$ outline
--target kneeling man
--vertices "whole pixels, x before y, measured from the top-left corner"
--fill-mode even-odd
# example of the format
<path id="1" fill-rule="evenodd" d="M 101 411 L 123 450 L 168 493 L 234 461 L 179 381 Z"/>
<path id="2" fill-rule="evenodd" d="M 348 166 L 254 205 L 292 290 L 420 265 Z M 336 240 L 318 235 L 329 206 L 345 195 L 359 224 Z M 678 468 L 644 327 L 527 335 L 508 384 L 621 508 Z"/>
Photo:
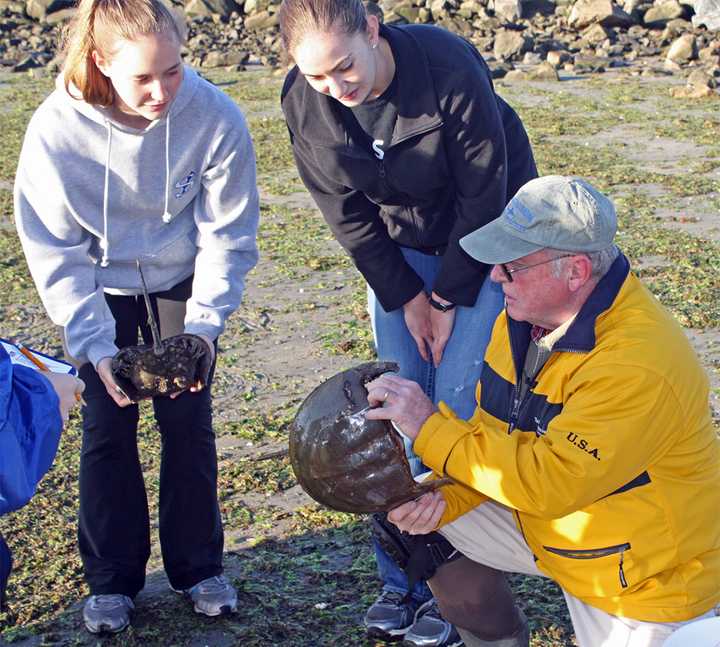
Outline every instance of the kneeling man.
<path id="1" fill-rule="evenodd" d="M 369 403 L 385 405 L 367 413 L 368 418 L 393 420 L 414 442 L 414 450 L 437 475 L 449 477 L 456 483 L 392 510 L 387 517 L 402 531 L 417 535 L 438 529 L 464 556 L 441 565 L 429 581 L 445 617 L 458 627 L 467 647 L 528 645 L 528 632 L 525 617 L 514 605 L 503 571 L 551 577 L 562 587 L 580 647 L 618 646 L 657 647 L 681 624 L 720 613 L 720 445 L 710 419 L 708 379 L 678 323 L 631 272 L 627 258 L 615 247 L 616 217 L 612 202 L 583 179 L 551 176 L 529 181 L 510 202 L 501 217 L 462 239 L 462 247 L 477 260 L 492 266 L 491 278 L 503 286 L 507 306 L 496 321 L 477 392 L 477 408 L 470 421 L 460 419 L 441 402 L 437 410 L 415 383 L 387 374 L 368 384 Z"/>

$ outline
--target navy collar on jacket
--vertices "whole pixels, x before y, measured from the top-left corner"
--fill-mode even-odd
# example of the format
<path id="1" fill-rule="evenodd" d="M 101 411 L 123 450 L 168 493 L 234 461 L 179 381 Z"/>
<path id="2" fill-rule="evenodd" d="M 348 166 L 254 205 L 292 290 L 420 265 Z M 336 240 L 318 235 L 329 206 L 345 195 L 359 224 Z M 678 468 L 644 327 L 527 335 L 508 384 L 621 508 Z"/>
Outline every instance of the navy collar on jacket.
<path id="1" fill-rule="evenodd" d="M 431 73 L 428 57 L 418 39 L 416 33 L 408 30 L 406 26 L 393 26 L 381 25 L 379 34 L 388 40 L 395 57 L 397 81 L 397 103 L 398 115 L 391 144 L 406 138 L 441 126 L 442 122 L 434 80 Z M 359 145 L 364 151 L 364 146 L 353 141 L 345 126 L 341 111 L 343 106 L 336 100 L 313 89 L 295 66 L 287 77 L 282 95 L 290 127 L 294 135 L 320 146 Z"/>
<path id="2" fill-rule="evenodd" d="M 600 280 L 593 290 L 564 335 L 554 344 L 553 351 L 578 352 L 590 352 L 595 346 L 596 340 L 595 331 L 597 317 L 610 308 L 627 277 L 630 268 L 628 259 L 621 253 L 615 260 L 608 271 Z M 524 365 L 530 338 L 531 324 L 517 321 L 507 316 L 510 342 L 515 366 L 518 377 Z"/>

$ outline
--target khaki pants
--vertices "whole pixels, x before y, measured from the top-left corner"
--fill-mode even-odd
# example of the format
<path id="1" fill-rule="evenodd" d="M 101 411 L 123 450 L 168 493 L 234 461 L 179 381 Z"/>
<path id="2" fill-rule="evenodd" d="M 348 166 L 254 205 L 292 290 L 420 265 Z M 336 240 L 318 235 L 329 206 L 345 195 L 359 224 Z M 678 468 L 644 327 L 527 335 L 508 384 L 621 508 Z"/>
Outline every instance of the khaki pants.
<path id="1" fill-rule="evenodd" d="M 486 502 L 439 530 L 459 550 L 470 559 L 501 571 L 548 577 L 537 569 L 532 554 L 517 527 L 510 509 L 495 502 Z M 662 623 L 645 622 L 611 615 L 603 611 L 590 606 L 563 590 L 577 639 L 580 647 L 661 647 L 664 641 L 679 627 L 693 621 L 720 615 L 720 606 L 694 619 L 686 622 Z"/>

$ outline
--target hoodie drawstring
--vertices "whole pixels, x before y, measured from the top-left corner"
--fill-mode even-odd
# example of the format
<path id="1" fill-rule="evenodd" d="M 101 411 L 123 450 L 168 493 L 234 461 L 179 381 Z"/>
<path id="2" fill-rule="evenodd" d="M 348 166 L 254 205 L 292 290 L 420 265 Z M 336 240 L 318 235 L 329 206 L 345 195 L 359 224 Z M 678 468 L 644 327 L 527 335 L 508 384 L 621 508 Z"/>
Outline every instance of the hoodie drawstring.
<path id="1" fill-rule="evenodd" d="M 165 204 L 162 218 L 164 223 L 169 223 L 172 218 L 172 214 L 168 212 L 170 185 L 170 155 L 169 151 L 170 133 L 170 111 L 168 110 L 166 117 L 165 148 L 165 168 L 166 172 L 165 193 Z"/>
<path id="2" fill-rule="evenodd" d="M 101 267 L 107 267 L 109 263 L 108 257 L 109 251 L 108 220 L 109 185 L 110 167 L 113 127 L 111 121 L 105 120 L 107 131 L 107 140 L 105 166 L 103 201 L 103 234 L 100 244 L 102 251 L 102 257 L 100 263 Z M 170 114 L 169 110 L 166 116 L 165 137 L 165 200 L 164 209 L 162 217 L 163 222 L 167 224 L 172 220 L 172 214 L 168 211 L 169 204 L 170 182 Z"/>
<path id="3" fill-rule="evenodd" d="M 101 267 L 107 267 L 109 263 L 108 258 L 109 247 L 108 226 L 108 206 L 109 184 L 110 161 L 112 142 L 112 123 L 106 119 L 107 138 L 105 168 L 103 202 L 103 236 L 100 242 L 102 250 Z"/>

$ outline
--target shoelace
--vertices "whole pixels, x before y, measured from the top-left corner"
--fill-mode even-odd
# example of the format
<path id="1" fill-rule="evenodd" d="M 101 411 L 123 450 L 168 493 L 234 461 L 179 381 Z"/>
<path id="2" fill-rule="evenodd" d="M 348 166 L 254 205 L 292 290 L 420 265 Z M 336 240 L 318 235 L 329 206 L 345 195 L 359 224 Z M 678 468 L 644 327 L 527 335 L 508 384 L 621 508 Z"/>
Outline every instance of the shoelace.
<path id="1" fill-rule="evenodd" d="M 376 603 L 389 603 L 395 605 L 399 605 L 404 600 L 404 594 L 393 591 L 383 591 Z"/>
<path id="2" fill-rule="evenodd" d="M 436 600 L 433 598 L 428 604 L 427 608 L 420 608 L 416 619 L 419 619 L 421 617 L 427 616 L 438 619 L 442 619 L 442 617 Z"/>
<path id="3" fill-rule="evenodd" d="M 122 595 L 116 594 L 103 594 L 95 597 L 94 604 L 95 607 L 104 611 L 109 611 L 119 607 L 124 606 L 124 600 Z"/>
<path id="4" fill-rule="evenodd" d="M 204 593 L 209 594 L 219 593 L 227 589 L 227 582 L 223 576 L 215 576 L 204 580 L 197 585 L 199 590 Z"/>

